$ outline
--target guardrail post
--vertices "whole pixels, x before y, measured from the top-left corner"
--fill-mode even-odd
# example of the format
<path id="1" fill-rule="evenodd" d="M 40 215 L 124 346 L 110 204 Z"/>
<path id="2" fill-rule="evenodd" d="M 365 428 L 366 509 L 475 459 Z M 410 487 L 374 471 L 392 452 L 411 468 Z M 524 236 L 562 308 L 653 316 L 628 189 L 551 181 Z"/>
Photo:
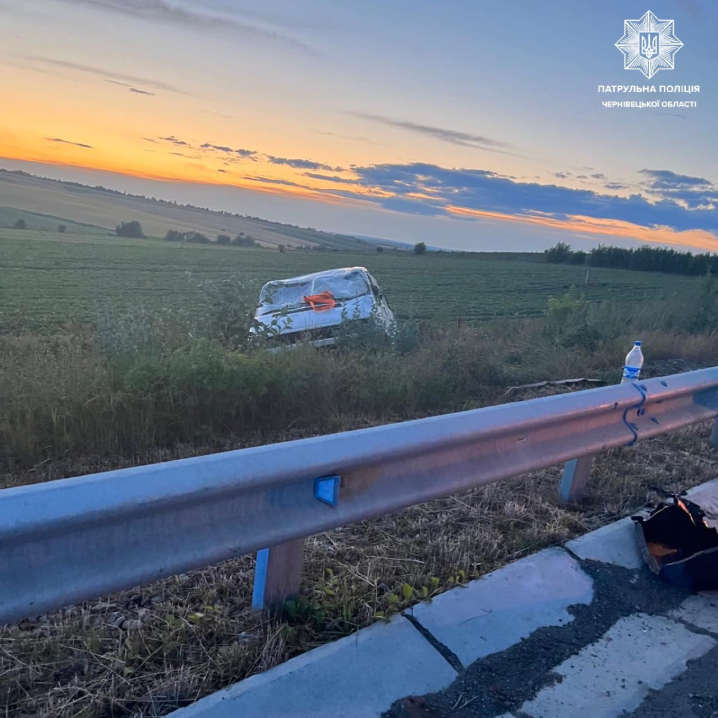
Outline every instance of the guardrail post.
<path id="1" fill-rule="evenodd" d="M 304 539 L 300 538 L 280 544 L 270 548 L 261 550 L 257 554 L 252 602 L 253 610 L 261 610 L 281 605 L 285 600 L 299 593 L 302 573 Z"/>
<path id="2" fill-rule="evenodd" d="M 713 429 L 710 442 L 710 445 L 714 447 L 718 447 L 718 416 L 714 421 Z"/>
<path id="3" fill-rule="evenodd" d="M 304 538 L 298 538 L 257 552 L 252 602 L 253 610 L 260 610 L 280 606 L 289 598 L 298 594 L 300 590 L 303 559 Z M 338 474 L 316 478 L 313 484 L 313 498 L 330 507 L 334 507 L 338 504 L 341 478 Z"/>
<path id="4" fill-rule="evenodd" d="M 594 455 L 592 454 L 566 462 L 559 489 L 559 494 L 562 501 L 567 502 L 580 502 L 589 478 L 593 462 Z"/>

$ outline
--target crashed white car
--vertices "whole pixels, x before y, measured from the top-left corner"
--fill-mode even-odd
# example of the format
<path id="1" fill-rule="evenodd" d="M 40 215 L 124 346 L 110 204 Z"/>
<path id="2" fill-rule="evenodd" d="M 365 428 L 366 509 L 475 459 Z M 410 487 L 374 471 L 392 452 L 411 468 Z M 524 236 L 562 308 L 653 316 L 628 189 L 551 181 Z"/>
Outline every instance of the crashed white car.
<path id="1" fill-rule="evenodd" d="M 349 267 L 330 270 L 282 280 L 273 280 L 263 286 L 255 313 L 256 323 L 261 326 L 252 329 L 252 334 L 266 337 L 275 345 L 305 343 L 314 346 L 326 346 L 336 343 L 338 327 L 345 330 L 350 323 L 374 321 L 389 337 L 394 330 L 395 322 L 394 315 L 376 281 L 364 267 Z"/>

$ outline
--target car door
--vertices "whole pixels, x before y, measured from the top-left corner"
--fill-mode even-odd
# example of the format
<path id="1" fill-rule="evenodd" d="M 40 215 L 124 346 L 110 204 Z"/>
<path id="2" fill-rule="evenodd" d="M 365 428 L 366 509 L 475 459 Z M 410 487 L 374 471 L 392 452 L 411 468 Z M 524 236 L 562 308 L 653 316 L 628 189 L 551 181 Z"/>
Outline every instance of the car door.
<path id="1" fill-rule="evenodd" d="M 378 284 L 371 274 L 367 273 L 367 276 L 378 312 L 381 320 L 388 332 L 390 330 L 394 322 L 394 314 L 389 306 L 385 296 L 379 287 Z"/>

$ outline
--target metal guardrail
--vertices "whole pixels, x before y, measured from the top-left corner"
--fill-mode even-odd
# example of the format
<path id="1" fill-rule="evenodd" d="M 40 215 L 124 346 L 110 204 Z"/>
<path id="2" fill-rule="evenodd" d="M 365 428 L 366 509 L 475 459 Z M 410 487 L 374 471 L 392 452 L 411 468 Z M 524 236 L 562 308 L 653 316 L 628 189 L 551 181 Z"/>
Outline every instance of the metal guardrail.
<path id="1" fill-rule="evenodd" d="M 552 465 L 568 462 L 561 488 L 564 499 L 577 499 L 587 478 L 591 455 L 718 416 L 718 371 L 717 367 L 642 382 L 600 388 L 378 427 L 10 489 L 0 491 L 0 620 L 8 622 L 258 550 L 254 604 L 260 606 L 296 591 L 301 571 L 302 539 L 316 533 Z M 718 444 L 718 421 L 712 439 Z"/>

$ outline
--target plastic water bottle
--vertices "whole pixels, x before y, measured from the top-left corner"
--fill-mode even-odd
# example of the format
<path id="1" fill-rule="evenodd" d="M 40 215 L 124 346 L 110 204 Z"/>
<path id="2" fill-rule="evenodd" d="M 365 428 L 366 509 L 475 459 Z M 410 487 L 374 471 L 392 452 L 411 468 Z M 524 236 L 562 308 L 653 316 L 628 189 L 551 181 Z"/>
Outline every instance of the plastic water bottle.
<path id="1" fill-rule="evenodd" d="M 635 341 L 633 347 L 626 356 L 622 379 L 621 383 L 633 382 L 638 381 L 640 372 L 644 359 L 641 348 L 642 342 L 640 341 Z"/>

